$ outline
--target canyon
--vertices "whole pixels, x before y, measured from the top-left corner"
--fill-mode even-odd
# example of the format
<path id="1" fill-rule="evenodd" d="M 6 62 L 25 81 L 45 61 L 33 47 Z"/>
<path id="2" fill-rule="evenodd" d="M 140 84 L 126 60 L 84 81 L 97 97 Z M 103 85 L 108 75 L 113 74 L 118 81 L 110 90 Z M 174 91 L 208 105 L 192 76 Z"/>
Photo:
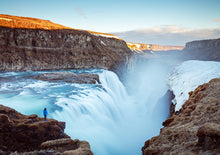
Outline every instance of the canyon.
<path id="1" fill-rule="evenodd" d="M 220 151 L 219 145 L 220 141 L 220 128 L 219 124 L 220 120 L 220 79 L 214 79 L 207 83 L 199 86 L 193 91 L 189 93 L 190 97 L 184 104 L 181 109 L 177 112 L 170 118 L 163 122 L 164 128 L 161 128 L 160 135 L 152 138 L 146 141 L 144 146 L 142 149 L 144 155 L 153 155 L 162 154 L 166 155 L 171 154 L 190 154 L 194 155 L 199 154 L 218 154 Z"/>
<path id="2" fill-rule="evenodd" d="M 185 46 L 168 46 L 147 44 L 127 43 L 123 40 L 111 34 L 101 33 L 84 30 L 79 30 L 53 23 L 47 20 L 33 18 L 4 15 L 0 14 L 0 72 L 17 71 L 37 71 L 52 70 L 75 69 L 104 69 L 112 71 L 116 73 L 120 76 L 125 72 L 133 70 L 133 65 L 139 61 L 148 61 L 152 58 L 163 58 L 163 60 L 171 61 L 168 56 L 173 55 L 183 60 L 189 60 L 193 59 L 211 61 L 220 61 L 220 39 L 196 41 L 188 42 Z M 179 153 L 181 149 L 182 154 L 220 153 L 218 146 L 219 142 L 219 105 L 220 79 L 214 79 L 208 83 L 200 86 L 194 91 L 189 93 L 190 97 L 179 111 L 175 113 L 163 123 L 164 128 L 162 128 L 159 136 L 147 140 L 142 150 L 144 155 Z M 39 153 L 51 153 L 47 151 L 51 149 L 54 153 L 79 154 L 93 154 L 87 141 L 71 140 L 69 136 L 64 133 L 65 123 L 50 119 L 46 123 L 39 117 L 35 115 L 25 116 L 8 107 L 0 106 L 1 131 L 1 135 L 4 139 L 0 144 L 1 153 L 7 153 L 15 151 Z M 77 75 L 72 73 L 62 72 L 44 73 L 33 78 L 51 82 L 58 81 L 73 83 L 88 84 L 100 84 L 99 77 L 95 74 L 87 74 Z M 37 137 L 37 139 L 31 139 L 26 137 Z M 7 77 L 0 80 L 7 81 Z M 49 128 L 52 132 L 48 133 Z M 39 136 L 40 132 L 44 134 Z M 149 54 L 156 57 L 149 56 Z"/>

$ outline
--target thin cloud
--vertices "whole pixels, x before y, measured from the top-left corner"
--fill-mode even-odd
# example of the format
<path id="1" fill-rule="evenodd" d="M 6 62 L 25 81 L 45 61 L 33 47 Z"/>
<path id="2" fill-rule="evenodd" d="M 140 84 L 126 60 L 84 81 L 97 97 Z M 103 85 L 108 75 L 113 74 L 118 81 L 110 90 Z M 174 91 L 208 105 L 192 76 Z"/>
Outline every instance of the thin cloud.
<path id="1" fill-rule="evenodd" d="M 149 28 L 135 30 L 136 32 L 153 33 L 151 32 L 160 33 L 168 33 L 166 32 L 171 33 L 184 33 L 189 31 L 190 30 L 186 29 L 173 25 L 162 25 L 164 26 Z"/>
<path id="2" fill-rule="evenodd" d="M 185 45 L 186 42 L 189 42 L 194 40 L 198 40 L 211 39 L 220 38 L 220 28 L 210 29 L 189 29 L 176 26 L 172 25 L 166 25 L 164 26 L 151 28 L 141 29 L 137 30 L 118 33 L 111 33 L 116 35 L 120 38 L 123 39 L 128 42 L 142 43 L 151 44 L 170 45 Z"/>
<path id="3" fill-rule="evenodd" d="M 75 7 L 76 12 L 85 19 L 88 19 L 87 15 L 85 14 L 83 10 L 79 7 Z"/>
<path id="4" fill-rule="evenodd" d="M 220 22 L 220 19 L 214 19 L 215 22 Z"/>

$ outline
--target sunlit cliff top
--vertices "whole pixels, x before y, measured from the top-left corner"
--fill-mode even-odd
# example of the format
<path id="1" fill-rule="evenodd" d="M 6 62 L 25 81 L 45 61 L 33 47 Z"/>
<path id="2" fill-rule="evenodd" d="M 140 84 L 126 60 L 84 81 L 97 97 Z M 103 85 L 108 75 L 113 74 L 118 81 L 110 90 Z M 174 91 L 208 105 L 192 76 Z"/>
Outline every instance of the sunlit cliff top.
<path id="1" fill-rule="evenodd" d="M 162 45 L 147 44 L 137 43 L 127 42 L 127 46 L 132 50 L 139 51 L 149 50 L 156 51 L 161 51 L 176 50 L 181 50 L 185 47 L 183 46 L 178 46 Z"/>
<path id="2" fill-rule="evenodd" d="M 0 14 L 0 26 L 12 28 L 17 28 L 34 29 L 39 29 L 50 30 L 67 29 L 71 29 L 78 30 L 80 29 L 76 29 L 69 27 L 54 23 L 48 20 L 39 19 L 35 18 L 27 17 L 15 16 L 3 14 Z M 116 36 L 111 34 L 105 33 L 96 32 L 92 31 L 84 30 L 92 34 L 99 35 L 99 36 L 115 38 L 120 39 Z"/>

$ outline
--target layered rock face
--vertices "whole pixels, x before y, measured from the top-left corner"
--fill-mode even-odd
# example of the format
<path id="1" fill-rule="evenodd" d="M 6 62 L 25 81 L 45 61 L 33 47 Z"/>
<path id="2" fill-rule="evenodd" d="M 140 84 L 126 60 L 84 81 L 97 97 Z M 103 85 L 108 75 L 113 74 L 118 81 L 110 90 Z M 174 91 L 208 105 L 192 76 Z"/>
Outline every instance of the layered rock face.
<path id="1" fill-rule="evenodd" d="M 8 154 L 15 151 L 22 152 L 26 152 L 26 154 L 31 151 L 37 154 L 41 153 L 42 154 L 53 153 L 61 153 L 72 150 L 72 151 L 79 152 L 81 149 L 81 154 L 92 154 L 88 142 L 70 139 L 69 136 L 64 133 L 65 123 L 63 122 L 59 122 L 55 120 L 51 119 L 44 121 L 44 118 L 40 118 L 35 114 L 28 116 L 23 115 L 12 109 L 4 106 L 0 104 L 0 154 Z"/>
<path id="2" fill-rule="evenodd" d="M 62 27 L 54 28 L 47 23 L 49 27 L 45 27 L 44 20 L 37 21 L 37 27 L 32 17 L 30 21 L 29 18 L 20 17 L 18 21 L 11 16 L 7 17 L 3 16 L 0 20 L 0 58 L 0 71 L 15 71 L 38 70 L 71 69 L 94 68 L 100 68 L 112 70 L 119 73 L 123 67 L 129 66 L 129 60 L 132 56 L 132 53 L 124 41 L 116 38 L 115 36 L 90 32 L 86 31 L 71 29 L 66 29 L 66 27 Z M 16 22 L 24 21 L 29 23 L 27 27 L 23 26 L 23 28 L 16 28 Z"/>
<path id="3" fill-rule="evenodd" d="M 160 136 L 154 137 L 147 141 L 142 149 L 144 155 L 157 155 L 162 154 L 166 155 L 171 154 L 187 154 L 191 155 L 204 154 L 210 154 L 214 155 L 220 153 L 220 146 L 219 148 L 220 140 L 220 85 L 220 79 L 213 79 L 208 83 L 201 85 L 196 89 L 192 92 L 189 93 L 190 97 L 184 104 L 180 110 L 180 113 L 174 115 L 163 123 L 165 127 L 161 129 Z"/>
<path id="4" fill-rule="evenodd" d="M 202 40 L 198 41 L 194 41 L 187 43 L 186 42 L 185 50 L 184 48 L 182 57 L 183 56 L 188 59 L 206 60 L 216 61 L 220 61 L 220 38 L 218 39 Z"/>

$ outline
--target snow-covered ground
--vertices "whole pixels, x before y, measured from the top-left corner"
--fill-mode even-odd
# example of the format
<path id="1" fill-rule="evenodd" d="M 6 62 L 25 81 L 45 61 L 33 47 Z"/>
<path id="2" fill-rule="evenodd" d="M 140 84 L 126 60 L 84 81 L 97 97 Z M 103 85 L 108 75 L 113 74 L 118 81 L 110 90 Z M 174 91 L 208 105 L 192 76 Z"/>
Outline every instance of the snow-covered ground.
<path id="1" fill-rule="evenodd" d="M 211 79 L 216 78 L 220 78 L 220 62 L 210 61 L 203 61 L 189 60 L 191 61 L 186 61 L 174 68 L 174 69 L 171 73 L 168 78 L 168 83 L 170 88 L 173 92 L 175 96 L 175 98 L 173 101 L 175 105 L 176 103 L 175 111 L 178 111 L 184 103 L 189 97 L 189 96 L 188 92 L 193 91 L 200 85 L 209 82 Z"/>
<path id="2" fill-rule="evenodd" d="M 120 38 L 114 35 L 110 34 L 105 34 L 97 33 L 93 33 L 91 32 L 92 35 L 104 37 L 109 38 L 121 39 Z"/>

